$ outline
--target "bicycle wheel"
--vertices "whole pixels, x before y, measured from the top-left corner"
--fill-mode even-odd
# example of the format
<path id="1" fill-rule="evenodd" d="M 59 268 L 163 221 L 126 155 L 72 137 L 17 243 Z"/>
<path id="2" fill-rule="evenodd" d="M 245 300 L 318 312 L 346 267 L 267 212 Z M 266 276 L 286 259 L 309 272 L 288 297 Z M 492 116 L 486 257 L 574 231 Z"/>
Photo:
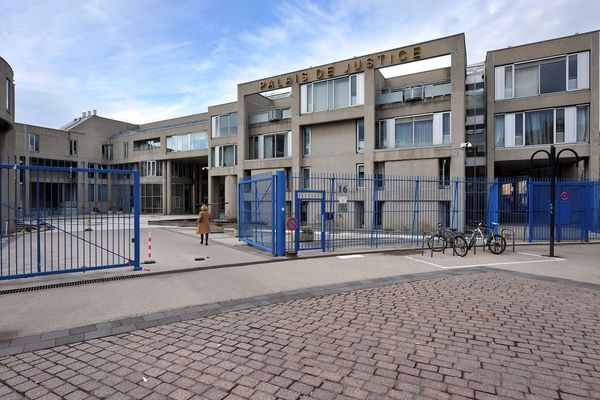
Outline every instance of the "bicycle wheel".
<path id="1" fill-rule="evenodd" d="M 436 252 L 441 252 L 445 250 L 447 246 L 447 242 L 445 238 L 442 236 L 437 234 L 430 237 L 427 242 L 428 248 Z"/>
<path id="2" fill-rule="evenodd" d="M 490 250 L 492 253 L 497 255 L 501 254 L 505 251 L 506 247 L 506 241 L 504 237 L 500 235 L 495 235 L 495 236 L 491 238 L 488 242 L 488 246 Z"/>
<path id="3" fill-rule="evenodd" d="M 461 236 L 458 236 L 454 237 L 454 252 L 461 257 L 465 257 L 468 252 L 468 246 L 467 242 L 465 238 Z"/>

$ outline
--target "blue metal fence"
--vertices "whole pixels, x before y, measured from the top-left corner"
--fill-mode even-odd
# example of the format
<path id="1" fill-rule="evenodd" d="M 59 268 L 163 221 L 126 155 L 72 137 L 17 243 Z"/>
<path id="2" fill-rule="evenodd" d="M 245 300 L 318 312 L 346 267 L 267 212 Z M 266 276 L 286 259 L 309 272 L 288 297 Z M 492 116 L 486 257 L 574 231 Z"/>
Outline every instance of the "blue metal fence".
<path id="1" fill-rule="evenodd" d="M 329 250 L 351 247 L 369 247 L 391 246 L 420 243 L 423 232 L 434 231 L 438 223 L 462 231 L 472 230 L 478 222 L 484 222 L 500 231 L 504 229 L 510 230 L 516 241 L 549 240 L 549 200 L 548 181 L 525 178 L 496 179 L 492 181 L 470 178 L 408 177 L 339 175 L 289 176 L 286 210 L 288 216 L 295 216 L 299 221 L 299 230 L 287 232 L 286 250 L 291 251 L 320 248 L 321 237 L 325 237 L 325 247 Z M 563 179 L 557 186 L 557 202 L 563 201 L 557 207 L 557 240 L 600 240 L 600 181 L 588 180 L 571 181 Z M 296 194 L 306 190 L 323 192 L 324 211 L 318 201 L 303 199 Z M 559 200 L 561 194 L 567 192 L 568 200 Z"/>
<path id="2" fill-rule="evenodd" d="M 140 210 L 139 173 L 135 171 L 104 169 L 78 168 L 76 162 L 59 162 L 53 159 L 51 163 L 37 162 L 38 165 L 0 164 L 0 228 L 1 232 L 0 261 L 0 279 L 7 279 L 130 266 L 140 270 L 139 235 L 140 229 L 139 220 Z"/>
<path id="3" fill-rule="evenodd" d="M 254 246 L 278 256 L 284 255 L 285 251 L 285 175 L 282 170 L 272 175 L 243 179 L 238 184 L 238 238 L 250 245 Z"/>

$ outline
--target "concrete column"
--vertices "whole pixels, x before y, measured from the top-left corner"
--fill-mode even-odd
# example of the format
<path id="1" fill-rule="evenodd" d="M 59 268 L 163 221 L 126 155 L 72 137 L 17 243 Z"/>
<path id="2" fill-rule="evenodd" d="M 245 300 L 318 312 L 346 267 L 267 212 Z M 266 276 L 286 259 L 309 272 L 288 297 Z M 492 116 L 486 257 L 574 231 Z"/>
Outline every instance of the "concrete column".
<path id="1" fill-rule="evenodd" d="M 237 184 L 238 180 L 236 175 L 226 175 L 225 178 L 225 219 L 233 218 L 237 218 Z"/>
<path id="2" fill-rule="evenodd" d="M 166 181 L 166 214 L 169 215 L 173 214 L 172 207 L 172 160 L 165 160 L 166 165 L 164 171 L 165 169 Z"/>

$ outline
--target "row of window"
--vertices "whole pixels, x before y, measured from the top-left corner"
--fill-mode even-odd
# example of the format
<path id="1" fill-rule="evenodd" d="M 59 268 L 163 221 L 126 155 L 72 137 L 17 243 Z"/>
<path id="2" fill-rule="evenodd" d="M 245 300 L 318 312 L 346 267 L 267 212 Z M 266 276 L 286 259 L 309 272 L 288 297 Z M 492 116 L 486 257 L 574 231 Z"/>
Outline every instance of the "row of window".
<path id="1" fill-rule="evenodd" d="M 212 138 L 219 137 L 237 135 L 237 112 L 232 113 L 226 114 L 218 116 L 212 116 L 211 120 L 212 126 Z"/>
<path id="2" fill-rule="evenodd" d="M 588 141 L 589 135 L 589 106 L 581 106 L 529 111 L 518 113 L 495 115 L 495 142 L 496 148 L 565 143 L 584 143 Z"/>
<path id="3" fill-rule="evenodd" d="M 231 167 L 237 165 L 237 145 L 226 145 L 222 146 L 216 146 L 211 149 L 211 167 Z"/>
<path id="4" fill-rule="evenodd" d="M 508 65 L 495 68 L 495 99 L 498 100 L 534 96 L 544 94 L 589 88 L 589 51 L 536 61 Z"/>
<path id="5" fill-rule="evenodd" d="M 167 152 L 175 152 L 208 149 L 208 133 L 205 131 L 202 132 L 197 132 L 178 135 L 168 136 L 166 139 Z"/>
<path id="6" fill-rule="evenodd" d="M 301 85 L 301 114 L 337 109 L 352 106 L 364 104 L 364 73 L 363 73 L 310 83 Z"/>
<path id="7" fill-rule="evenodd" d="M 291 156 L 291 131 L 282 133 L 270 134 L 249 137 L 249 159 L 263 159 L 282 158 Z"/>
<path id="8" fill-rule="evenodd" d="M 451 143 L 450 112 L 443 112 L 419 116 L 379 120 L 376 124 L 375 149 L 384 149 L 421 147 L 437 145 L 447 145 Z"/>

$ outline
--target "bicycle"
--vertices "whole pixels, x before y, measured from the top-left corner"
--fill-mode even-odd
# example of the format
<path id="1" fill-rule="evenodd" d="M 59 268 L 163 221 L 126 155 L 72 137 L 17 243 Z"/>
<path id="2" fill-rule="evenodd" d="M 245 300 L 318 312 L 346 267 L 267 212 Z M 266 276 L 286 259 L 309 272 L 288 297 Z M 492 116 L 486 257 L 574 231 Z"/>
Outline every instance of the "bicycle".
<path id="1" fill-rule="evenodd" d="M 492 253 L 498 255 L 503 253 L 506 248 L 506 239 L 501 235 L 496 235 L 493 229 L 487 229 L 485 223 L 478 223 L 476 227 L 471 234 L 468 243 L 463 234 L 455 237 L 454 247 L 457 254 L 462 257 L 466 256 L 466 255 L 470 249 L 477 245 L 478 238 L 481 238 L 484 247 L 487 246 Z M 497 223 L 493 223 L 493 225 L 498 225 Z"/>
<path id="2" fill-rule="evenodd" d="M 430 250 L 437 252 L 443 252 L 446 248 L 455 246 L 455 239 L 457 236 L 455 229 L 444 228 L 442 224 L 438 222 L 438 228 L 436 233 L 430 236 L 427 240 L 427 245 Z"/>

